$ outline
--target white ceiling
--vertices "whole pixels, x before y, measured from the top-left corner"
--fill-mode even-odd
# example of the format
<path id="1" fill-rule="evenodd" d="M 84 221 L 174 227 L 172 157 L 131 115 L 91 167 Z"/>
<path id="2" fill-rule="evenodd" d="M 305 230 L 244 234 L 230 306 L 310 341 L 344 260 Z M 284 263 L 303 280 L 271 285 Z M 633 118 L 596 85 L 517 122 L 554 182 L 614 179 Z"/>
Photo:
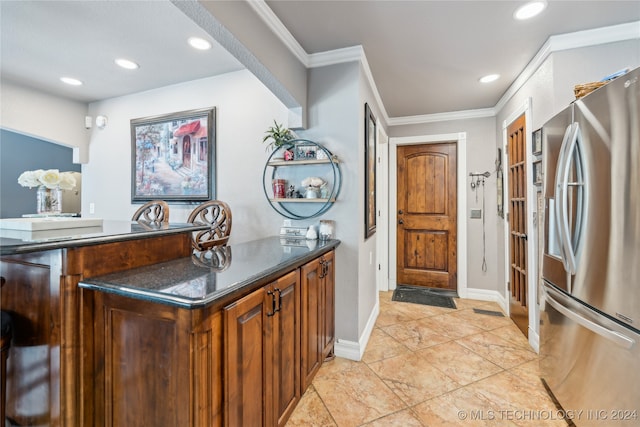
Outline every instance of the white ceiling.
<path id="1" fill-rule="evenodd" d="M 389 117 L 401 117 L 493 107 L 550 36 L 640 20 L 640 1 L 592 0 L 551 1 L 542 15 L 527 22 L 516 22 L 512 17 L 514 10 L 524 1 L 501 0 L 445 1 L 363 1 L 268 0 L 267 4 L 306 52 L 311 54 L 359 45 L 363 46 L 378 91 Z M 242 65 L 219 45 L 206 52 L 195 51 L 186 45 L 186 38 L 196 35 L 213 40 L 169 1 L 16 1 L 0 0 L 1 35 L 0 72 L 4 78 L 57 95 L 88 102 L 119 96 L 241 69 Z M 142 66 L 135 72 L 118 69 L 112 59 L 122 56 L 135 60 Z M 70 87 L 58 82 L 61 75 L 77 77 L 86 83 L 80 87 Z M 487 73 L 499 73 L 503 77 L 491 85 L 479 85 L 478 78 Z"/>

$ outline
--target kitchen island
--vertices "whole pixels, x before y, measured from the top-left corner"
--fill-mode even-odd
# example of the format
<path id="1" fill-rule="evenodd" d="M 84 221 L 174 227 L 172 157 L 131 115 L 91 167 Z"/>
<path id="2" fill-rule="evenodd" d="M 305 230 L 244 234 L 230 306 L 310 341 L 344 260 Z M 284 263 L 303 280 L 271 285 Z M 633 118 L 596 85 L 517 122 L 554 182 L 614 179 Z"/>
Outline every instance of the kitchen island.
<path id="1" fill-rule="evenodd" d="M 187 224 L 156 225 L 139 222 L 104 220 L 99 226 L 66 228 L 58 228 L 50 224 L 43 230 L 0 229 L 0 275 L 6 280 L 1 292 L 1 309 L 11 314 L 14 328 L 8 362 L 6 415 L 21 425 L 82 426 L 93 424 L 85 421 L 86 393 L 93 394 L 93 386 L 82 379 L 88 371 L 84 354 L 85 341 L 92 335 L 92 326 L 82 321 L 90 315 L 86 311 L 78 283 L 85 278 L 155 264 L 191 255 L 191 232 L 204 227 Z M 43 219 L 40 221 L 55 223 L 57 219 Z M 59 219 L 68 222 L 72 219 Z"/>
<path id="2" fill-rule="evenodd" d="M 88 399 L 84 403 L 84 425 L 107 426 L 267 426 L 284 425 L 324 360 L 333 355 L 334 335 L 334 250 L 340 241 L 294 241 L 272 237 L 202 252 L 195 252 L 190 256 L 120 272 L 84 279 L 79 284 L 83 291 L 84 324 L 93 326 L 93 332 L 86 334 L 83 351 L 86 368 L 84 374 Z"/>

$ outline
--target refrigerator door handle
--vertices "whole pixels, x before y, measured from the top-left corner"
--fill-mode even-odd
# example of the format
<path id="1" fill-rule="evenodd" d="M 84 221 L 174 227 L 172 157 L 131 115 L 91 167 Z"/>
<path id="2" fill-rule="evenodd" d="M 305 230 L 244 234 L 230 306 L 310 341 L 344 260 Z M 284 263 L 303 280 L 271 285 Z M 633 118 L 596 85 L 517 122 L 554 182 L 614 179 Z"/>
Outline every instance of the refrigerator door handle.
<path id="1" fill-rule="evenodd" d="M 566 317 L 595 333 L 609 340 L 626 349 L 630 350 L 635 345 L 636 341 L 620 333 L 613 331 L 590 320 L 572 311 L 557 301 L 547 291 L 546 296 L 546 302 L 550 304 L 555 309 Z"/>
<path id="2" fill-rule="evenodd" d="M 575 148 L 578 135 L 578 123 L 576 121 L 567 127 L 560 150 L 555 180 L 555 189 L 556 201 L 555 208 L 556 222 L 558 225 L 558 236 L 561 250 L 564 269 L 571 274 L 575 274 L 576 267 L 575 256 L 572 249 L 568 215 L 568 197 L 569 175 L 571 164 L 572 153 Z"/>

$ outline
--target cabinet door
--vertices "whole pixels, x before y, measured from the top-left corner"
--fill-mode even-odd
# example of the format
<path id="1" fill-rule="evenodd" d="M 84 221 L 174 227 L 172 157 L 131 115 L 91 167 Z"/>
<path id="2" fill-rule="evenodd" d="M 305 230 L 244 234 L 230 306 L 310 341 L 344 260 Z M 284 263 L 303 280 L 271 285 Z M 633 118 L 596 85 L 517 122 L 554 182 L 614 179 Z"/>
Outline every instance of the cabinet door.
<path id="1" fill-rule="evenodd" d="M 322 327 L 321 288 L 321 280 L 320 276 L 321 268 L 320 260 L 316 259 L 301 267 L 301 392 L 303 393 L 311 383 L 313 378 L 320 367 L 322 359 L 322 354 L 321 331 Z"/>
<path id="2" fill-rule="evenodd" d="M 266 343 L 268 338 L 264 333 L 267 314 L 271 307 L 265 303 L 266 290 L 262 288 L 248 295 L 224 309 L 225 331 L 225 365 L 224 370 L 225 386 L 225 424 L 230 427 L 241 426 L 263 426 L 268 406 L 263 398 L 266 381 L 264 367 Z"/>
<path id="3" fill-rule="evenodd" d="M 333 356 L 333 352 L 335 340 L 335 291 L 334 250 L 322 256 L 325 265 L 323 273 L 322 284 L 322 310 L 323 326 L 321 338 L 322 338 L 322 360 Z"/>
<path id="4" fill-rule="evenodd" d="M 271 364 L 267 364 L 267 368 L 273 366 L 273 402 L 275 406 L 275 416 L 274 425 L 283 426 L 300 400 L 300 307 L 299 274 L 297 270 L 286 275 L 269 287 L 273 292 L 278 301 L 279 310 L 274 316 L 270 318 L 273 347 L 273 360 Z"/>

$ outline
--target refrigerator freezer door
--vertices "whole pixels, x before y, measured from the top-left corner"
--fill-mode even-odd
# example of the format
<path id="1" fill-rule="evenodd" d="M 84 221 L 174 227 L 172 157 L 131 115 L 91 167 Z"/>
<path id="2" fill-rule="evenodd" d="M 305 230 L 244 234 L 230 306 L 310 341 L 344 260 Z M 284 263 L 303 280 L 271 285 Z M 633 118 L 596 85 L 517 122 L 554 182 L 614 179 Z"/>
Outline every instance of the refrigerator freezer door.
<path id="1" fill-rule="evenodd" d="M 573 420 L 578 427 L 610 425 L 614 416 L 626 417 L 626 422 L 618 422 L 622 426 L 635 426 L 640 424 L 640 371 L 636 368 L 640 355 L 640 334 L 598 313 L 549 284 L 544 282 L 541 304 L 541 329 L 540 364 L 541 376 L 566 411 L 570 411 L 578 417 Z M 614 420 L 613 425 L 619 425 Z"/>
<path id="2" fill-rule="evenodd" d="M 589 167 L 585 172 L 590 184 L 587 211 L 588 223 L 584 235 L 584 250 L 572 284 L 571 293 L 574 297 L 618 320 L 640 331 L 640 71 L 638 69 L 609 83 L 598 90 L 574 103 L 574 120 L 580 127 L 586 159 Z"/>
<path id="3" fill-rule="evenodd" d="M 543 177 L 543 190 L 545 211 L 544 216 L 544 247 L 542 265 L 543 277 L 566 291 L 570 291 L 570 279 L 564 267 L 562 257 L 562 250 L 556 217 L 556 206 L 557 202 L 555 180 L 562 144 L 568 129 L 572 123 L 572 107 L 568 107 L 546 123 L 542 128 L 543 148 L 543 157 L 542 162 L 544 170 Z"/>

